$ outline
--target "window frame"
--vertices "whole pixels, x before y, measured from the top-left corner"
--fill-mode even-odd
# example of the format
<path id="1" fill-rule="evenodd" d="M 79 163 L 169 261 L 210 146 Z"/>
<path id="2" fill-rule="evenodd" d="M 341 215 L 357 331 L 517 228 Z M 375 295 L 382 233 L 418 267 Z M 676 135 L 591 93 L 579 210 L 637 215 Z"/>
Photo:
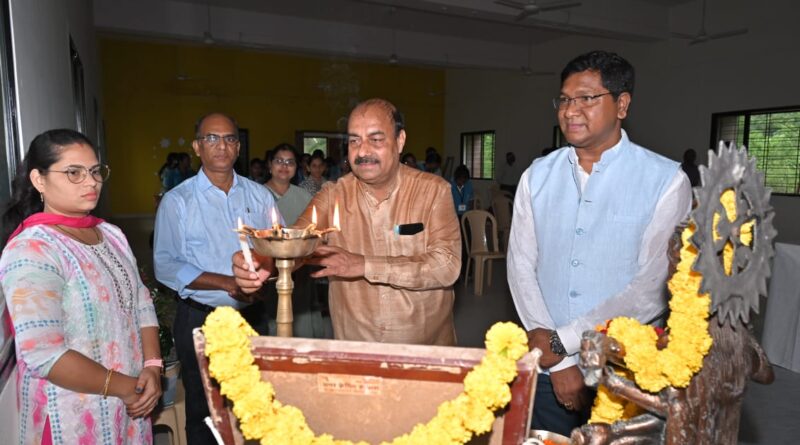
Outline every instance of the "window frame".
<path id="1" fill-rule="evenodd" d="M 747 147 L 748 154 L 755 156 L 750 151 L 750 132 L 751 116 L 755 115 L 772 114 L 777 114 L 789 112 L 800 112 L 800 105 L 788 106 L 762 108 L 712 113 L 711 122 L 710 145 L 716 153 L 721 140 L 718 135 L 720 128 L 719 124 L 722 118 L 744 116 L 744 123 L 742 129 L 742 144 Z M 778 192 L 773 189 L 771 195 L 775 196 L 800 197 L 800 179 L 797 180 L 797 193 Z M 800 178 L 800 164 L 798 164 L 796 176 Z M 798 146 L 798 157 L 800 160 L 800 143 Z M 763 171 L 765 176 L 764 180 L 766 186 L 767 172 Z"/>
<path id="2" fill-rule="evenodd" d="M 462 132 L 460 135 L 460 145 L 461 151 L 460 156 L 461 164 L 466 165 L 470 171 L 470 179 L 475 180 L 484 180 L 493 181 L 497 179 L 497 164 L 496 160 L 497 148 L 497 132 L 494 130 L 483 130 L 479 131 Z M 485 147 L 483 137 L 491 133 L 493 140 L 493 144 L 491 156 L 492 161 L 490 177 L 483 177 L 482 173 L 480 177 L 476 176 L 475 171 L 471 162 L 467 162 L 467 148 L 465 145 L 465 138 L 469 136 L 481 136 L 481 159 L 485 159 L 484 153 Z"/>

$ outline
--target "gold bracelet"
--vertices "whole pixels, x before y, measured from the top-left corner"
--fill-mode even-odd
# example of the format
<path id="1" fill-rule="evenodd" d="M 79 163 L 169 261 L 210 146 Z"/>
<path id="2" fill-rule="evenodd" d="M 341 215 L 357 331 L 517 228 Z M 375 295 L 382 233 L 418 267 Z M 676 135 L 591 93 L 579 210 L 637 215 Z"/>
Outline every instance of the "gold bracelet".
<path id="1" fill-rule="evenodd" d="M 106 399 L 109 386 L 109 385 L 113 371 L 112 369 L 108 369 L 102 393 L 103 398 Z"/>

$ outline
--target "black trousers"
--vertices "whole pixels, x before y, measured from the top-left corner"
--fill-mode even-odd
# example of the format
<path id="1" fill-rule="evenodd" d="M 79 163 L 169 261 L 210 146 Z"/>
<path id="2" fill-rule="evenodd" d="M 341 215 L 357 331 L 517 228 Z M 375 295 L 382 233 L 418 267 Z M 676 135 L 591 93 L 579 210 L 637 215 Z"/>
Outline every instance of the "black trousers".
<path id="1" fill-rule="evenodd" d="M 207 316 L 208 312 L 192 307 L 181 301 L 177 305 L 173 330 L 176 352 L 181 365 L 181 376 L 185 391 L 185 406 L 187 443 L 193 445 L 213 445 L 217 444 L 209 428 L 205 425 L 204 420 L 210 414 L 201 379 L 192 336 L 192 330 L 203 325 Z M 242 314 L 260 335 L 266 335 L 266 323 L 263 319 L 265 313 L 263 304 L 257 303 L 242 310 Z"/>
<path id="2" fill-rule="evenodd" d="M 544 430 L 560 434 L 569 438 L 572 430 L 584 424 L 588 421 L 591 407 L 587 407 L 584 411 L 579 412 L 568 410 L 558 403 L 549 375 L 545 374 L 540 374 L 537 378 L 537 386 L 535 396 L 532 424 L 532 429 Z"/>

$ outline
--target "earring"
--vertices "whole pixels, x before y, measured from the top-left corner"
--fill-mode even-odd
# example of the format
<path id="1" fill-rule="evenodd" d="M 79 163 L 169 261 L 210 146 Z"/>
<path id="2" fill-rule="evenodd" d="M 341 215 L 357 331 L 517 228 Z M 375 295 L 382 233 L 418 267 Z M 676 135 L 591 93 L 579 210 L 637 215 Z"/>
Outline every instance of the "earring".
<path id="1" fill-rule="evenodd" d="M 40 192 L 40 201 L 43 203 L 44 202 L 43 193 Z"/>

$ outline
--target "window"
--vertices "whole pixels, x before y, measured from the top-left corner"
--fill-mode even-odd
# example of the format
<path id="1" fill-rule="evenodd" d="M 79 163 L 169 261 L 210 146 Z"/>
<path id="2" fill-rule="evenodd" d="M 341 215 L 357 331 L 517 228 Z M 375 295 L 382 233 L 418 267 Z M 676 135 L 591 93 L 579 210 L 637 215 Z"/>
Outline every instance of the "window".
<path id="1" fill-rule="evenodd" d="M 467 166 L 473 179 L 494 179 L 495 141 L 495 131 L 481 131 L 481 132 L 461 133 L 461 145 L 462 149 L 461 158 L 463 164 Z"/>
<path id="2" fill-rule="evenodd" d="M 790 108 L 746 111 L 730 113 L 718 113 L 712 115 L 712 146 L 716 146 L 717 141 L 735 142 L 737 146 L 745 145 L 751 155 L 755 156 L 758 169 L 765 174 L 765 185 L 771 188 L 774 194 L 800 195 L 800 106 Z"/>
<path id="3" fill-rule="evenodd" d="M 300 154 L 306 153 L 311 154 L 317 150 L 321 150 L 326 158 L 330 157 L 337 163 L 343 158 L 347 157 L 347 145 L 348 137 L 346 133 L 329 132 L 321 131 L 296 131 L 296 141 Z"/>

